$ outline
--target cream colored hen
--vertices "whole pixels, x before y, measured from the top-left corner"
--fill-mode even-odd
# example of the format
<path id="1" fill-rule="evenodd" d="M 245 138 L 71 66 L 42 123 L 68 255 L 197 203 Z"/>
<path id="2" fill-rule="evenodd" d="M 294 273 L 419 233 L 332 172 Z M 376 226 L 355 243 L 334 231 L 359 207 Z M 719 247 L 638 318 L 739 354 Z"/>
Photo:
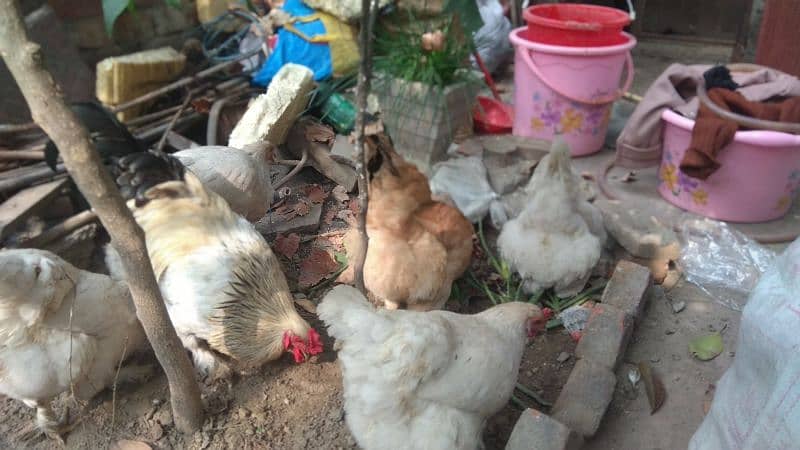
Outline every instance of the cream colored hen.
<path id="1" fill-rule="evenodd" d="M 204 185 L 176 159 L 168 155 L 144 152 L 125 156 L 112 168 L 123 196 L 128 199 L 136 221 L 144 232 L 150 260 L 172 322 L 185 347 L 191 352 L 198 372 L 213 378 L 227 379 L 233 370 L 242 371 L 258 367 L 287 353 L 298 363 L 322 351 L 319 335 L 295 310 L 294 301 L 279 263 L 263 236 L 246 220 L 233 212 L 225 200 Z M 106 260 L 112 274 L 120 274 L 118 256 L 112 251 L 107 251 Z"/>
<path id="2" fill-rule="evenodd" d="M 383 449 L 471 450 L 481 447 L 481 436 L 485 421 L 506 405 L 516 384 L 520 362 L 527 340 L 544 329 L 546 318 L 540 309 L 533 304 L 517 302 L 501 304 L 475 315 L 462 315 L 446 311 L 392 311 L 373 307 L 359 291 L 350 286 L 339 285 L 328 293 L 318 307 L 319 316 L 325 322 L 339 349 L 338 356 L 343 369 L 344 403 L 347 424 L 359 445 L 366 450 Z"/>
<path id="3" fill-rule="evenodd" d="M 75 396 L 87 400 L 112 383 L 122 358 L 145 345 L 146 340 L 139 322 L 127 287 L 105 275 L 91 273 L 78 269 L 52 253 L 35 249 L 0 250 L 0 379 L 0 393 L 22 401 L 37 410 L 36 421 L 39 428 L 50 437 L 57 439 L 70 428 L 55 418 L 50 403 L 57 396 L 74 388 Z M 130 367 L 121 372 L 121 379 L 145 375 L 148 368 Z"/>
<path id="4" fill-rule="evenodd" d="M 550 153 L 541 160 L 525 190 L 527 200 L 518 216 L 505 223 L 498 238 L 497 243 L 501 256 L 523 279 L 526 291 L 533 292 L 553 286 L 559 296 L 573 295 L 582 290 L 600 256 L 606 237 L 601 214 L 597 208 L 586 200 L 579 190 L 579 178 L 572 172 L 570 150 L 562 138 L 557 137 L 552 144 Z"/>

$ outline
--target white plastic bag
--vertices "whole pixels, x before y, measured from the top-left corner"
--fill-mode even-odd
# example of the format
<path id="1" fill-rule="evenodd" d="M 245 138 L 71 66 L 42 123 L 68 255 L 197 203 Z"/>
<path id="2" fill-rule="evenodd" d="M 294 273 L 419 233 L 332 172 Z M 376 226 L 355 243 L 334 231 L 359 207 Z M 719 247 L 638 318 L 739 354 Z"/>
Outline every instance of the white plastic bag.
<path id="1" fill-rule="evenodd" d="M 487 172 L 481 157 L 473 156 L 453 159 L 436 164 L 433 168 L 434 173 L 430 180 L 431 191 L 435 194 L 447 194 L 455 203 L 458 208 L 467 219 L 474 223 L 480 221 L 487 213 L 492 202 L 499 197 L 492 189 L 488 181 Z"/>
<path id="2" fill-rule="evenodd" d="M 774 252 L 760 245 L 743 234 L 729 227 L 726 223 L 705 219 L 689 220 L 683 225 L 680 236 L 682 243 L 682 252 L 679 263 L 687 280 L 696 285 L 720 303 L 736 311 L 741 311 L 751 291 L 775 258 Z"/>
<path id="3" fill-rule="evenodd" d="M 473 36 L 477 52 L 487 69 L 492 73 L 513 51 L 508 37 L 512 28 L 510 21 L 505 17 L 502 6 L 498 0 L 476 0 L 479 11 L 484 24 Z M 474 69 L 481 70 L 472 56 L 471 56 Z"/>
<path id="4" fill-rule="evenodd" d="M 744 308 L 739 333 L 737 352 L 733 364 L 720 379 L 710 411 L 690 441 L 689 450 L 770 450 L 798 448 L 800 440 L 800 354 L 797 350 L 800 345 L 800 294 L 800 238 L 779 256 L 757 284 Z"/>

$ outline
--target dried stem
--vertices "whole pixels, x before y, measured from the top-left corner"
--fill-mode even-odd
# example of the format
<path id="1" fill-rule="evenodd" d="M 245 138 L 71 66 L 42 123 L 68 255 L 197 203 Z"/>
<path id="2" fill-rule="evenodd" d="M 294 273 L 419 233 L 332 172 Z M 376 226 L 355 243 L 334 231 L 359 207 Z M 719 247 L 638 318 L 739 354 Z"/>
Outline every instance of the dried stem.
<path id="1" fill-rule="evenodd" d="M 178 429 L 185 432 L 193 432 L 201 426 L 203 412 L 198 385 L 195 381 L 193 369 L 171 323 L 153 273 L 144 241 L 144 236 L 115 186 L 108 171 L 104 168 L 98 153 L 90 142 L 88 133 L 65 103 L 62 95 L 51 75 L 44 69 L 40 47 L 28 39 L 25 27 L 21 19 L 17 0 L 0 0 L 0 53 L 28 103 L 33 119 L 50 136 L 61 151 L 64 164 L 83 195 L 95 211 L 111 237 L 112 244 L 119 254 L 139 318 L 156 355 L 167 376 L 171 397 L 174 421 Z"/>
<path id="2" fill-rule="evenodd" d="M 155 148 L 156 152 L 162 152 L 167 140 L 167 135 L 171 132 L 177 121 L 179 119 L 183 112 L 190 102 L 193 96 L 193 92 L 188 92 L 183 102 L 178 109 L 174 114 L 163 133 L 163 134 Z"/>
<path id="3" fill-rule="evenodd" d="M 356 105 L 358 112 L 356 117 L 355 132 L 356 141 L 355 146 L 355 166 L 358 177 L 358 197 L 360 210 L 357 226 L 362 245 L 358 249 L 353 260 L 355 285 L 362 293 L 366 294 L 366 290 L 364 278 L 364 267 L 369 241 L 366 229 L 366 220 L 368 208 L 368 188 L 367 155 L 364 149 L 367 102 L 370 89 L 372 62 L 372 30 L 378 10 L 378 0 L 362 0 L 361 27 L 359 41 L 361 56 L 357 88 Z"/>

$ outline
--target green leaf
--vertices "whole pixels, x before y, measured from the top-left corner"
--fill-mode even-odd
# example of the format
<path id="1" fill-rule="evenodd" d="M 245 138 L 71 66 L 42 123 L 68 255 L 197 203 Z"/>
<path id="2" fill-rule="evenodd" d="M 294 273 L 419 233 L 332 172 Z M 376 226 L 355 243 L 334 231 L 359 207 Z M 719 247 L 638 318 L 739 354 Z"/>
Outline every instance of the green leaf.
<path id="1" fill-rule="evenodd" d="M 102 0 L 102 5 L 104 21 L 107 34 L 111 37 L 114 25 L 118 18 L 126 9 L 133 8 L 133 0 Z"/>
<path id="2" fill-rule="evenodd" d="M 182 5 L 181 4 L 181 0 L 165 0 L 165 3 L 171 7 L 178 9 L 180 9 Z"/>
<path id="3" fill-rule="evenodd" d="M 693 356 L 703 361 L 708 361 L 713 359 L 723 351 L 723 343 L 721 334 L 717 332 L 712 334 L 696 338 L 689 343 L 689 350 Z"/>

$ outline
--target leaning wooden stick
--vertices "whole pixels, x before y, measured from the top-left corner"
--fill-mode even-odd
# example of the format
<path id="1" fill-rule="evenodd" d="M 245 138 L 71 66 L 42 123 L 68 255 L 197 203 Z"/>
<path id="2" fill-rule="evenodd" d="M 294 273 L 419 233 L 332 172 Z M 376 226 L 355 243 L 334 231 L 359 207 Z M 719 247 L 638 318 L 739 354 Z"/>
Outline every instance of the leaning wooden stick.
<path id="1" fill-rule="evenodd" d="M 137 313 L 156 356 L 164 370 L 169 384 L 174 422 L 178 430 L 189 433 L 200 428 L 203 413 L 199 390 L 190 361 L 171 323 L 152 269 L 145 245 L 143 232 L 138 226 L 89 139 L 88 133 L 65 103 L 62 95 L 51 75 L 43 68 L 41 48 L 30 40 L 20 16 L 19 4 L 14 0 L 0 0 L 0 53 L 29 105 L 33 119 L 53 140 L 60 150 L 65 165 L 81 192 L 97 214 L 111 237 L 112 244 L 119 254 L 135 304 Z"/>

